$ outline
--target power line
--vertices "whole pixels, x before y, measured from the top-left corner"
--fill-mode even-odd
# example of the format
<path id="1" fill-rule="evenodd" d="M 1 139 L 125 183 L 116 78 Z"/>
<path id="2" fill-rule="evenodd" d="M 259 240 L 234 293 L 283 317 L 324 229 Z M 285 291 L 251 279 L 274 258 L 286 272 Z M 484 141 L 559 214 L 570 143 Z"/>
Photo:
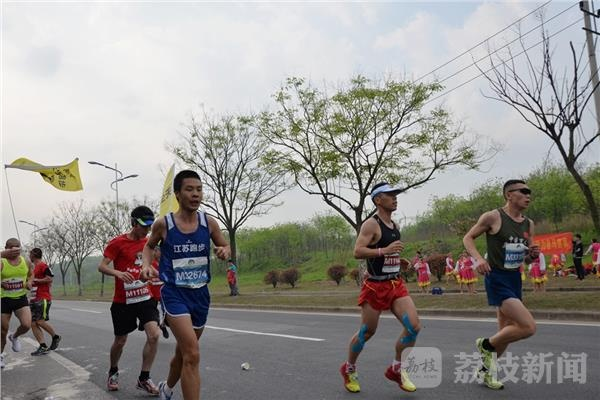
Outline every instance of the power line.
<path id="1" fill-rule="evenodd" d="M 483 72 L 482 72 L 468 80 L 450 89 L 431 99 L 424 103 L 425 105 L 433 101 L 445 96 L 450 93 L 459 88 L 471 82 L 494 69 L 492 66 L 491 68 Z M 548 36 L 547 39 L 551 38 L 582 21 L 584 17 L 582 17 L 577 20 L 561 29 Z M 518 57 L 533 48 L 544 42 L 544 39 L 535 44 L 525 49 L 519 53 L 514 56 L 513 55 L 513 59 Z M 502 64 L 506 63 L 503 60 Z"/>
<path id="2" fill-rule="evenodd" d="M 504 31 L 518 23 L 527 17 L 549 4 L 553 0 L 550 0 L 533 10 L 531 12 L 515 21 L 501 30 L 483 40 L 474 46 L 467 50 L 450 60 L 440 65 L 424 75 L 415 80 L 416 83 L 421 80 L 425 77 L 431 74 L 440 69 L 471 51 Z"/>
<path id="3" fill-rule="evenodd" d="M 488 54 L 482 57 L 454 73 L 439 81 L 436 83 L 442 83 L 470 68 L 489 56 L 494 54 L 509 46 L 534 31 L 543 26 L 554 19 L 565 13 L 578 4 L 573 4 L 573 5 L 536 26 L 525 33 L 521 35 L 509 42 Z"/>

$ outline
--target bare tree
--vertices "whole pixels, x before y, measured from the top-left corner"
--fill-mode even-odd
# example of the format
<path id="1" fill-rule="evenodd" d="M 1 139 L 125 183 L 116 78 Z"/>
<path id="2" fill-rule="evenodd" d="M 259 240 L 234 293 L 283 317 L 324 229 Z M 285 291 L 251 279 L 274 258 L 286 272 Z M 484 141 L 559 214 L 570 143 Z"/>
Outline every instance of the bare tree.
<path id="1" fill-rule="evenodd" d="M 526 121 L 547 137 L 557 149 L 568 171 L 573 177 L 586 200 L 596 231 L 600 233 L 600 220 L 597 201 L 594 197 L 591 189 L 581 171 L 583 167 L 581 160 L 587 149 L 600 137 L 600 133 L 595 127 L 587 130 L 582 126 L 584 116 L 596 90 L 600 90 L 597 85 L 593 84 L 584 62 L 584 46 L 578 54 L 572 42 L 570 42 L 571 65 L 565 68 L 563 73 L 556 72 L 553 62 L 553 52 L 550 45 L 550 35 L 542 28 L 542 63 L 535 63 L 531 48 L 527 47 L 521 35 L 519 54 L 524 54 L 524 66 L 520 66 L 516 60 L 516 56 L 509 46 L 504 57 L 499 52 L 490 52 L 489 59 L 492 68 L 484 67 L 481 63 L 477 63 L 479 69 L 489 82 L 493 95 L 484 95 L 488 98 L 502 102 L 513 108 Z"/>
<path id="2" fill-rule="evenodd" d="M 62 238 L 67 237 L 66 227 L 55 218 L 45 225 L 49 228 L 41 233 L 39 240 L 40 246 L 45 254 L 46 260 L 51 267 L 58 265 L 61 275 L 61 279 L 63 290 L 63 294 L 67 296 L 66 285 L 66 275 L 72 264 L 72 261 L 70 255 L 67 251 L 67 244 Z"/>
<path id="3" fill-rule="evenodd" d="M 55 219 L 61 227 L 56 233 L 58 237 L 65 245 L 65 251 L 73 265 L 76 274 L 78 286 L 78 295 L 82 296 L 82 281 L 81 277 L 83 264 L 87 257 L 97 250 L 97 244 L 95 240 L 95 234 L 97 219 L 98 217 L 94 210 L 85 208 L 83 200 L 77 203 L 66 203 L 61 205 Z"/>
<path id="4" fill-rule="evenodd" d="M 253 127 L 253 119 L 249 117 L 228 115 L 214 120 L 205 113 L 199 122 L 192 116 L 183 144 L 170 146 L 170 150 L 182 161 L 191 168 L 199 170 L 205 189 L 204 206 L 213 211 L 218 219 L 227 229 L 234 262 L 237 254 L 236 241 L 236 233 L 247 221 L 252 216 L 259 216 L 268 213 L 271 208 L 280 205 L 274 199 L 289 187 L 284 178 L 284 173 L 264 164 L 262 160 L 267 151 L 267 143 L 257 135 Z"/>
<path id="5" fill-rule="evenodd" d="M 350 84 L 331 95 L 312 86 L 303 79 L 290 78 L 274 96 L 279 111 L 262 113 L 259 118 L 259 130 L 276 148 L 268 154 L 267 161 L 293 175 L 296 185 L 306 193 L 317 196 L 338 213 L 358 232 L 363 221 L 374 213 L 374 208 L 366 200 L 372 186 L 380 180 L 402 185 L 402 192 L 417 188 L 434 179 L 436 173 L 456 165 L 477 168 L 485 158 L 474 141 L 465 141 L 463 128 L 452 120 L 450 113 L 439 106 L 428 112 L 423 109 L 428 99 L 443 88 L 438 83 L 419 84 L 406 81 L 400 82 L 389 79 L 383 82 L 374 82 L 360 75 L 351 80 Z"/>

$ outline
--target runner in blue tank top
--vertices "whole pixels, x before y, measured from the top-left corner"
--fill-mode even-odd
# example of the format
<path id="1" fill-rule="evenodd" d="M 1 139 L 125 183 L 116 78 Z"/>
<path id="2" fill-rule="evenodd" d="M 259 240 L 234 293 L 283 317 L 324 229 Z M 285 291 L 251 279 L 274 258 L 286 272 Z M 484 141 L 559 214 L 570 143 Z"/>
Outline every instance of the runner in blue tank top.
<path id="1" fill-rule="evenodd" d="M 174 190 L 180 209 L 156 221 L 153 225 L 150 237 L 144 249 L 142 274 L 147 280 L 156 275 L 156 270 L 151 267 L 154 247 L 160 243 L 161 255 L 159 266 L 159 275 L 164 284 L 161 290 L 161 298 L 166 314 L 166 320 L 176 339 L 177 343 L 175 354 L 171 362 L 167 380 L 159 383 L 160 399 L 171 399 L 173 388 L 181 377 L 181 387 L 184 400 L 196 400 L 200 398 L 199 350 L 198 341 L 205 325 L 210 303 L 210 297 L 207 285 L 210 281 L 210 240 L 215 245 L 214 254 L 223 261 L 230 257 L 230 248 L 214 218 L 198 210 L 202 200 L 202 184 L 199 176 L 195 171 L 185 170 L 178 173 L 174 180 Z"/>
<path id="2" fill-rule="evenodd" d="M 488 338 L 477 338 L 476 345 L 482 357 L 483 366 L 477 373 L 479 379 L 491 389 L 503 389 L 503 384 L 497 380 L 495 374 L 496 370 L 495 359 L 503 354 L 509 344 L 533 335 L 537 329 L 532 315 L 521 301 L 522 282 L 518 268 L 524 263 L 529 264 L 539 256 L 539 247 L 534 244 L 534 222 L 522 214 L 530 202 L 531 191 L 524 180 L 508 180 L 503 187 L 503 193 L 506 203 L 503 207 L 482 214 L 478 221 L 463 238 L 464 245 L 469 254 L 476 259 L 478 272 L 485 275 L 485 284 L 489 305 L 496 306 L 499 329 L 497 333 Z M 482 257 L 475 244 L 475 238 L 486 233 L 487 257 Z"/>

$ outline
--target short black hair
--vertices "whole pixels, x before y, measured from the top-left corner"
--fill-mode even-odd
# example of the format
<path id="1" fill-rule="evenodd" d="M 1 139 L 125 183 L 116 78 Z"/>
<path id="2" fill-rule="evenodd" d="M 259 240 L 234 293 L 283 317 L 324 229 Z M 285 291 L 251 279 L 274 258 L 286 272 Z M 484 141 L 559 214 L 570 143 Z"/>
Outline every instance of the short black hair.
<path id="1" fill-rule="evenodd" d="M 520 183 L 521 184 L 525 184 L 527 183 L 523 180 L 519 179 L 511 179 L 507 181 L 506 181 L 503 186 L 503 194 L 506 193 L 507 188 L 512 185 Z"/>
<path id="2" fill-rule="evenodd" d="M 41 249 L 36 247 L 31 250 L 31 253 L 35 258 L 40 259 L 41 259 L 43 254 Z"/>
<path id="3" fill-rule="evenodd" d="M 173 186 L 174 192 L 179 192 L 181 189 L 182 183 L 184 179 L 189 178 L 193 178 L 197 179 L 201 181 L 200 177 L 197 172 L 196 172 L 192 170 L 183 170 L 176 174 L 176 175 L 174 179 L 174 182 Z"/>
<path id="4" fill-rule="evenodd" d="M 575 237 L 581 239 L 582 238 L 581 234 L 578 233 L 574 235 Z"/>

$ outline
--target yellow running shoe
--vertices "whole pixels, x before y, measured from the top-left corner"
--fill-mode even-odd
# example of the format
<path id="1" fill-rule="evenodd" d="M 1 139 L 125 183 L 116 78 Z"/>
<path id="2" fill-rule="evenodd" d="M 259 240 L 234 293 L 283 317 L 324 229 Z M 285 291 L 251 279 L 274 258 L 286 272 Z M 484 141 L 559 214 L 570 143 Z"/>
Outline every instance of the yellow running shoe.
<path id="1" fill-rule="evenodd" d="M 360 386 L 358 380 L 358 375 L 355 369 L 351 372 L 348 371 L 346 361 L 340 366 L 340 372 L 344 380 L 344 387 L 350 392 L 355 393 L 360 392 Z"/>
<path id="2" fill-rule="evenodd" d="M 386 378 L 395 382 L 397 382 L 401 389 L 408 392 L 412 392 L 416 391 L 416 387 L 410 380 L 406 370 L 401 368 L 397 371 L 390 365 L 385 373 Z"/>
<path id="3" fill-rule="evenodd" d="M 476 346 L 481 355 L 483 364 L 486 370 L 493 373 L 497 370 L 494 359 L 494 354 L 496 353 L 490 351 L 483 348 L 483 344 L 484 338 L 477 338 L 476 341 Z"/>
<path id="4" fill-rule="evenodd" d="M 481 383 L 485 384 L 488 388 L 495 390 L 502 390 L 504 387 L 503 383 L 495 379 L 495 377 L 488 371 L 486 371 L 482 369 L 481 369 L 477 371 L 477 377 L 480 382 Z"/>

